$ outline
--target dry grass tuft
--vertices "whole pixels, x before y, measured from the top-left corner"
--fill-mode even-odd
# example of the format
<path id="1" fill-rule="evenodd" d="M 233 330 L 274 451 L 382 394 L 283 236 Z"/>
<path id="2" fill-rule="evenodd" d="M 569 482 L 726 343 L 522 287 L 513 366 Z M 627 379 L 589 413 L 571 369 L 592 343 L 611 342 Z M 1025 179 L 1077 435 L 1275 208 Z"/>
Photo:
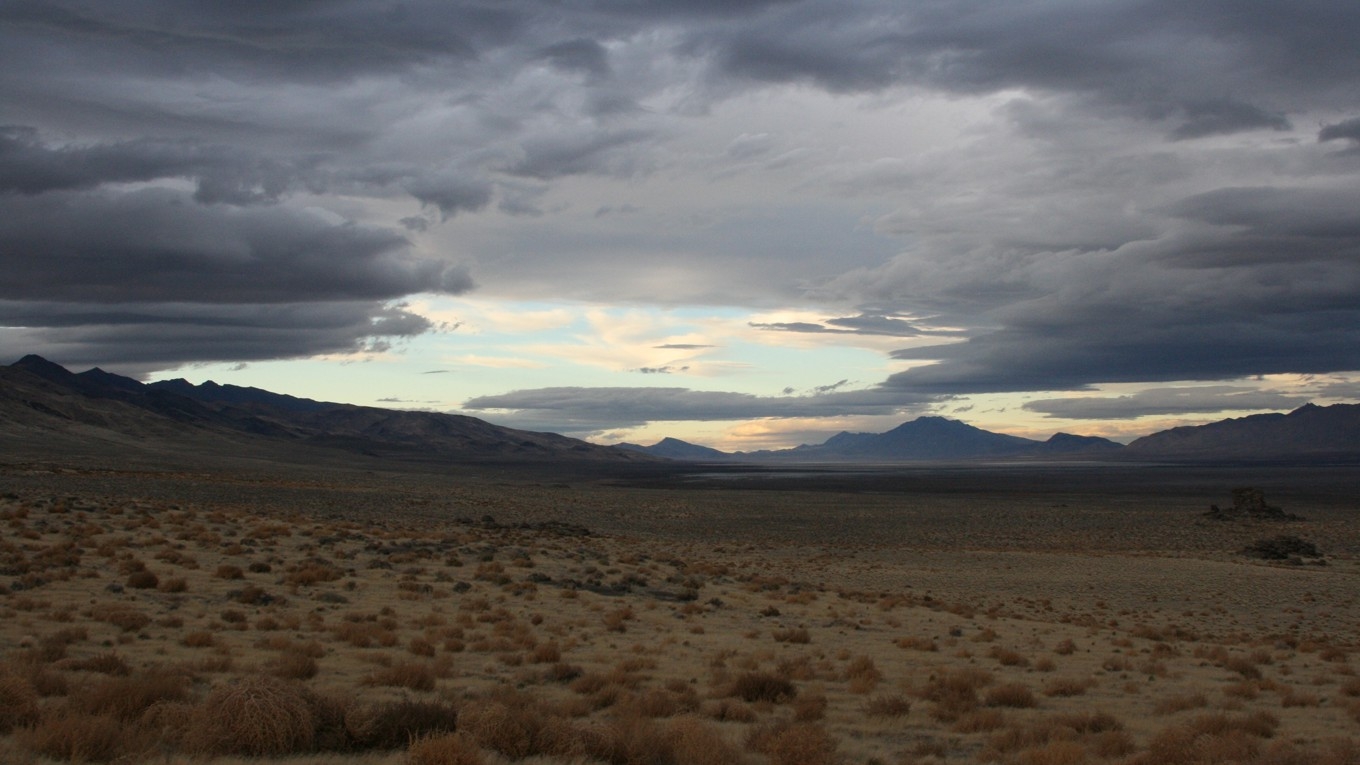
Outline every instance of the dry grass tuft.
<path id="1" fill-rule="evenodd" d="M 911 708 L 911 701 L 898 693 L 894 695 L 883 695 L 872 697 L 863 704 L 863 712 L 870 717 L 880 717 L 897 718 L 907 716 Z"/>

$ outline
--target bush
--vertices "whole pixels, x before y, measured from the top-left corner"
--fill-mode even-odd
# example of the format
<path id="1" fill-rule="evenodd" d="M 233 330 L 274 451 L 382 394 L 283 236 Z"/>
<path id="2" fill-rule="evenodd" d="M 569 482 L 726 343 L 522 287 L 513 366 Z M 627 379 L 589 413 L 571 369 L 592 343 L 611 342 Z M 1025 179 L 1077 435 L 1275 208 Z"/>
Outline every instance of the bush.
<path id="1" fill-rule="evenodd" d="M 126 586 L 135 589 L 155 589 L 159 583 L 159 579 L 157 575 L 148 570 L 142 570 L 131 573 L 126 581 Z"/>
<path id="2" fill-rule="evenodd" d="M 38 715 L 38 694 L 29 681 L 21 676 L 0 672 L 0 734 L 7 733 L 16 728 L 30 724 L 36 720 Z"/>
<path id="3" fill-rule="evenodd" d="M 419 691 L 433 691 L 436 686 L 436 678 L 432 669 L 427 664 L 410 662 L 402 662 L 386 668 L 381 668 L 363 679 L 365 685 L 396 687 L 402 687 Z"/>
<path id="4" fill-rule="evenodd" d="M 864 705 L 864 713 L 871 717 L 902 717 L 909 714 L 911 707 L 911 701 L 900 695 L 886 695 L 871 698 Z"/>
<path id="5" fill-rule="evenodd" d="M 189 678 L 183 674 L 158 670 L 122 677 L 106 677 L 83 688 L 73 697 L 73 707 L 78 711 L 94 715 L 107 714 L 123 721 L 135 720 L 151 707 L 159 703 L 184 701 L 188 694 Z"/>
<path id="6" fill-rule="evenodd" d="M 262 675 L 245 677 L 234 683 L 216 688 L 199 705 L 185 737 L 190 750 L 205 753 L 257 756 L 276 756 L 309 751 L 313 748 L 316 734 L 317 720 L 311 697 L 300 684 Z"/>
<path id="7" fill-rule="evenodd" d="M 1018 683 L 1011 683 L 992 688 L 987 692 L 985 700 L 988 707 L 1028 708 L 1036 706 L 1037 702 L 1032 691 L 1025 685 Z"/>
<path id="8" fill-rule="evenodd" d="M 33 727 L 24 730 L 17 736 L 20 744 L 31 751 L 52 759 L 73 762 L 106 762 L 136 753 L 148 743 L 145 736 L 130 730 L 112 715 L 102 714 L 94 715 L 68 710 L 63 712 L 46 716 Z"/>
<path id="9" fill-rule="evenodd" d="M 344 727 L 356 746 L 361 748 L 396 749 L 416 739 L 436 738 L 455 731 L 458 717 L 456 708 L 447 703 L 404 700 L 376 705 L 353 706 L 344 713 Z"/>
<path id="10" fill-rule="evenodd" d="M 738 697 L 747 702 L 766 701 L 776 703 L 792 700 L 797 696 L 797 690 L 792 682 L 768 673 L 760 672 L 750 672 L 737 677 L 733 683 L 731 689 L 726 695 Z"/>
<path id="11" fill-rule="evenodd" d="M 462 734 L 446 733 L 422 737 L 410 743 L 407 754 L 410 765 L 483 765 L 485 759 L 480 749 Z"/>

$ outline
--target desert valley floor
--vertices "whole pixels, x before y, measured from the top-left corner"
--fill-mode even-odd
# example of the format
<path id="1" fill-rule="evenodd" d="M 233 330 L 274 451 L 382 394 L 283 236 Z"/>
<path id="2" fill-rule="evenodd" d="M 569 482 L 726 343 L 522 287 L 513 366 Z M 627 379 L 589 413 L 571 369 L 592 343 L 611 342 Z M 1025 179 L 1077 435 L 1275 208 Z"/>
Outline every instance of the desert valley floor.
<path id="1" fill-rule="evenodd" d="M 0 466 L 0 762 L 449 763 L 785 764 L 983 762 L 1012 763 L 1357 763 L 1360 753 L 1360 473 L 1355 467 L 980 467 L 744 474 L 732 467 L 694 476 L 655 471 L 478 469 L 389 471 L 376 466 L 170 469 L 14 460 Z M 1301 521 L 1211 520 L 1204 512 L 1248 484 Z M 1245 548 L 1283 535 L 1315 543 L 1322 557 L 1274 562 L 1243 555 Z"/>

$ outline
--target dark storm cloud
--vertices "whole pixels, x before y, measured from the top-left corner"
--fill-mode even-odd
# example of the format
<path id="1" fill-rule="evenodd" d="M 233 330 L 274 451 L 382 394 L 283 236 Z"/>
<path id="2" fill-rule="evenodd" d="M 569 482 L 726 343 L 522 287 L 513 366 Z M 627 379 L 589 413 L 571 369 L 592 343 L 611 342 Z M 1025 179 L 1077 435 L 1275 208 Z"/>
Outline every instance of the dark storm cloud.
<path id="1" fill-rule="evenodd" d="M 72 53 L 131 72 L 168 72 L 248 78 L 280 75 L 325 81 L 374 72 L 391 71 L 446 58 L 465 59 L 476 55 L 478 42 L 501 42 L 514 35 L 525 19 L 512 3 L 502 8 L 473 3 L 415 2 L 393 7 L 358 1 L 330 3 L 249 2 L 226 5 L 212 2 L 155 2 L 120 4 L 20 0 L 3 5 L 0 21 L 17 29 L 31 42 L 47 46 L 55 53 Z"/>
<path id="2" fill-rule="evenodd" d="M 0 5 L 0 98 L 9 127 L 0 132 L 0 298 L 66 304 L 67 323 L 35 309 L 22 332 L 93 332 L 101 315 L 112 328 L 140 327 L 186 358 L 262 358 L 264 335 L 205 332 L 184 343 L 162 333 L 216 326 L 227 306 L 301 306 L 295 334 L 284 313 L 272 313 L 281 357 L 365 344 L 360 318 L 327 329 L 305 318 L 334 304 L 343 316 L 393 321 L 394 336 L 422 330 L 380 307 L 415 292 L 470 290 L 469 272 L 422 248 L 446 229 L 504 213 L 533 217 L 539 237 L 520 250 L 501 246 L 529 227 L 482 236 L 473 257 L 506 295 L 542 282 L 555 298 L 616 298 L 643 252 L 687 253 L 685 285 L 710 304 L 787 305 L 790 297 L 835 292 L 833 304 L 863 315 L 762 328 L 833 335 L 931 336 L 922 325 L 967 327 L 963 342 L 898 353 L 939 362 L 894 375 L 873 400 L 960 391 L 1080 387 L 1100 382 L 1204 379 L 1245 374 L 1356 369 L 1360 264 L 1352 156 L 1360 141 L 1360 89 L 1360 4 L 1347 0 L 1244 4 L 1238 0 L 987 1 L 625 0 L 465 2 L 269 2 L 17 0 Z M 691 161 L 666 154 L 721 101 L 789 82 L 830 93 L 1003 95 L 979 140 L 931 178 L 927 158 L 902 159 L 877 187 L 853 186 L 868 201 L 848 213 L 821 198 L 795 210 L 792 196 L 838 175 L 808 161 L 802 188 L 760 187 L 788 212 L 762 228 L 746 208 L 704 225 L 664 223 L 665 200 L 646 195 L 646 216 L 606 216 L 622 246 L 609 250 L 573 237 L 547 201 L 565 177 L 644 178 Z M 716 157 L 754 167 L 789 146 L 771 127 L 728 124 L 708 138 Z M 1317 143 L 1281 140 L 1255 154 L 1223 148 L 1222 136 L 1297 130 L 1318 123 Z M 879 220 L 901 257 L 815 221 L 870 218 L 899 203 Z M 120 322 L 123 312 L 163 312 L 171 304 L 182 321 Z M 799 408 L 783 399 L 755 399 L 740 417 Z M 590 209 L 624 211 L 620 200 L 585 195 Z M 702 402 L 686 393 L 677 406 L 703 414 Z"/>
<path id="3" fill-rule="evenodd" d="M 497 415 L 497 422 L 531 422 L 561 430 L 603 429 L 613 427 L 630 427 L 661 420 L 691 420 L 708 421 L 853 415 L 890 414 L 910 405 L 924 403 L 927 398 L 887 394 L 882 391 L 829 392 L 821 395 L 768 397 L 736 392 L 699 391 L 683 388 L 604 388 L 559 387 L 516 391 L 505 394 L 473 398 L 462 404 L 465 411 L 510 410 L 516 414 L 509 416 Z"/>
<path id="4" fill-rule="evenodd" d="M 1054 417 L 1072 419 L 1119 420 L 1142 416 L 1170 416 L 1199 413 L 1215 413 L 1233 411 L 1290 410 L 1308 402 L 1307 397 L 1285 395 L 1280 393 L 1233 386 L 1186 387 L 1156 388 L 1125 396 L 1035 400 L 1024 404 L 1023 409 Z"/>
<path id="5" fill-rule="evenodd" d="M 1360 62 L 1353 54 L 1353 32 L 1360 27 L 1360 6 L 1338 0 L 1285 5 L 1254 4 L 1246 7 L 1224 0 L 1192 4 L 1139 0 L 1096 4 L 1080 2 L 973 2 L 894 4 L 867 2 L 831 5 L 808 3 L 772 8 L 753 21 L 693 32 L 688 51 L 711 57 L 717 71 L 728 76 L 763 82 L 811 82 L 833 91 L 873 90 L 908 82 L 965 93 L 984 93 L 1010 88 L 1029 88 L 1076 95 L 1145 119 L 1177 121 L 1170 134 L 1178 139 L 1288 126 L 1286 108 L 1356 96 Z M 1232 92 L 1252 94 L 1251 100 L 1222 97 Z"/>
<path id="6" fill-rule="evenodd" d="M 199 303 L 135 304 L 97 306 L 67 303 L 0 300 L 0 325 L 13 329 L 0 334 L 0 357 L 16 357 L 33 352 L 69 367 L 97 366 L 133 375 L 194 362 L 211 362 L 226 358 L 242 361 L 308 357 L 319 354 L 385 350 L 394 342 L 432 330 L 431 322 L 399 306 L 368 302 L 333 302 L 305 305 L 207 305 Z"/>
<path id="7" fill-rule="evenodd" d="M 1245 298 L 1240 309 L 1188 310 L 1162 316 L 1150 315 L 1151 306 L 1105 304 L 1062 306 L 1063 315 L 1046 315 L 1037 306 L 1013 317 L 1008 328 L 979 334 L 960 344 L 896 351 L 892 356 L 902 360 L 929 359 L 939 362 L 894 374 L 882 384 L 885 389 L 923 394 L 1078 389 L 1105 382 L 1152 382 L 1174 380 L 1217 380 L 1278 373 L 1312 373 L 1360 369 L 1360 308 L 1262 305 L 1259 312 L 1252 310 L 1252 302 Z"/>
<path id="8" fill-rule="evenodd" d="M 41 143 L 37 129 L 20 126 L 0 127 L 0 191 L 33 195 L 49 191 L 92 189 L 106 184 L 150 181 L 166 178 L 189 178 L 197 181 L 196 200 L 207 203 L 251 204 L 272 202 L 296 183 L 305 170 L 224 146 L 201 145 L 191 141 L 143 139 L 125 142 L 53 147 Z M 295 158 L 294 162 L 310 166 L 316 159 L 304 156 Z"/>
<path id="9" fill-rule="evenodd" d="M 104 302 L 159 302 L 250 303 L 393 298 L 419 291 L 464 292 L 472 286 L 466 272 L 441 262 L 417 258 L 409 252 L 406 239 L 391 230 L 329 221 L 314 213 L 284 207 L 248 208 L 200 205 L 186 193 L 165 189 L 150 189 L 128 193 L 54 192 L 37 196 L 0 196 L 0 266 L 7 276 L 0 284 L 0 298 Z"/>
<path id="10" fill-rule="evenodd" d="M 1351 151 L 1360 148 L 1360 118 L 1354 118 L 1338 123 L 1325 126 L 1319 131 L 1318 138 L 1320 142 L 1343 140 L 1351 142 Z"/>
<path id="11" fill-rule="evenodd" d="M 1227 100 L 1191 101 L 1182 107 L 1184 122 L 1170 133 L 1174 140 L 1185 140 L 1259 129 L 1283 131 L 1291 129 L 1290 121 L 1282 113 L 1270 113 L 1250 104 Z"/>
<path id="12" fill-rule="evenodd" d="M 607 51 L 600 43 L 591 39 L 579 38 L 551 45 L 542 50 L 541 55 L 555 66 L 568 71 L 581 72 L 601 79 L 610 73 Z"/>

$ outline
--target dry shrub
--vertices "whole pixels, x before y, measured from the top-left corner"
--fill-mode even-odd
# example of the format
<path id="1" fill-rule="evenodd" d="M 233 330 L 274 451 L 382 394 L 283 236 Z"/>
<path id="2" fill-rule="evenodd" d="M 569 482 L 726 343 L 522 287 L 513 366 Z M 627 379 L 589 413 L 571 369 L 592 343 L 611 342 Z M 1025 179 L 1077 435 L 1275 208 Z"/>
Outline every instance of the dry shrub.
<path id="1" fill-rule="evenodd" d="M 1255 661 L 1248 657 L 1242 656 L 1230 656 L 1223 660 L 1222 665 L 1224 668 L 1237 673 L 1245 679 L 1252 680 L 1258 680 L 1262 678 L 1262 674 Z"/>
<path id="2" fill-rule="evenodd" d="M 395 749 L 406 745 L 413 740 L 434 737 L 455 732 L 459 716 L 456 708 L 447 703 L 404 700 L 375 705 L 355 705 L 344 711 L 343 721 L 344 727 L 356 748 Z"/>
<path id="3" fill-rule="evenodd" d="M 1020 765 L 1082 765 L 1088 761 L 1086 748 L 1079 743 L 1072 741 L 1053 741 L 1041 746 L 1021 751 L 1017 756 L 1015 761 Z"/>
<path id="4" fill-rule="evenodd" d="M 464 735 L 456 733 L 446 733 L 421 737 L 411 742 L 407 752 L 408 762 L 412 765 L 484 765 L 485 759 L 481 750 Z"/>
<path id="5" fill-rule="evenodd" d="M 754 727 L 747 736 L 747 748 L 768 756 L 770 765 L 830 765 L 835 762 L 836 742 L 822 726 L 809 723 L 795 723 L 778 722 Z"/>
<path id="6" fill-rule="evenodd" d="M 1089 679 L 1083 678 L 1053 678 L 1044 684 L 1043 694 L 1049 697 L 1071 697 L 1085 694 L 1091 683 Z"/>
<path id="7" fill-rule="evenodd" d="M 773 630 L 772 635 L 774 641 L 795 644 L 809 644 L 811 640 L 810 634 L 806 628 L 791 628 L 784 630 Z"/>
<path id="8" fill-rule="evenodd" d="M 804 694 L 795 699 L 792 705 L 793 719 L 798 722 L 812 722 L 823 719 L 828 705 L 826 697 L 820 694 Z"/>
<path id="9" fill-rule="evenodd" d="M 187 647 L 196 648 L 205 648 L 214 646 L 216 642 L 214 634 L 208 631 L 193 631 L 185 634 L 181 639 L 181 644 Z"/>
<path id="10" fill-rule="evenodd" d="M 91 612 L 94 619 L 117 627 L 125 632 L 134 632 L 143 628 L 151 622 L 151 618 L 145 614 L 128 606 L 117 604 L 118 605 L 96 606 Z"/>
<path id="11" fill-rule="evenodd" d="M 1207 707 L 1209 702 L 1203 693 L 1193 692 L 1168 696 L 1157 701 L 1154 705 L 1153 710 L 1155 714 L 1166 715 L 1188 710 Z"/>
<path id="12" fill-rule="evenodd" d="M 756 713 L 751 707 L 744 703 L 731 698 L 724 698 L 706 702 L 702 704 L 699 711 L 702 716 L 722 722 L 748 723 L 756 720 Z M 822 698 L 821 712 L 824 712 L 826 699 Z M 793 703 L 798 704 L 803 700 L 798 699 Z"/>
<path id="13" fill-rule="evenodd" d="M 542 717 L 523 703 L 508 704 L 501 701 L 489 701 L 481 703 L 468 704 L 459 713 L 459 728 L 481 747 L 494 751 L 511 759 L 521 759 L 529 756 L 535 752 L 535 740 L 542 727 Z"/>
<path id="14" fill-rule="evenodd" d="M 176 577 L 165 580 L 161 582 L 158 589 L 163 592 L 170 593 L 182 593 L 188 591 L 188 584 L 186 579 L 181 577 Z"/>
<path id="15" fill-rule="evenodd" d="M 535 647 L 531 653 L 529 659 L 531 663 L 539 664 L 548 663 L 555 664 L 561 662 L 561 650 L 558 644 L 554 641 L 549 641 Z"/>
<path id="16" fill-rule="evenodd" d="M 845 675 L 848 681 L 848 688 L 852 693 L 865 694 L 873 690 L 882 678 L 882 674 L 870 657 L 861 655 L 855 658 L 846 666 Z"/>
<path id="17" fill-rule="evenodd" d="M 1219 713 L 1201 715 L 1188 722 L 1165 729 L 1153 737 L 1143 755 L 1134 761 L 1140 765 L 1210 765 L 1218 763 L 1250 761 L 1256 758 L 1261 748 L 1260 739 L 1272 737 L 1279 720 L 1267 712 L 1257 712 L 1249 715 L 1235 716 Z"/>
<path id="18" fill-rule="evenodd" d="M 590 753 L 596 757 L 620 765 L 649 765 L 653 763 L 675 763 L 673 743 L 661 726 L 651 720 L 632 715 L 622 715 L 611 720 L 605 732 L 604 750 Z"/>
<path id="19" fill-rule="evenodd" d="M 312 562 L 306 562 L 288 569 L 284 577 L 284 582 L 291 585 L 308 586 L 324 582 L 335 581 L 344 577 L 344 571 L 328 563 Z"/>
<path id="20" fill-rule="evenodd" d="M 1059 655 L 1065 655 L 1063 656 L 1074 654 L 1077 648 L 1074 642 L 1070 639 L 1064 639 L 1054 646 L 1054 652 Z"/>
<path id="21" fill-rule="evenodd" d="M 129 575 L 125 583 L 127 587 L 138 589 L 154 589 L 159 585 L 160 581 L 158 576 L 149 570 L 142 570 L 133 572 Z"/>
<path id="22" fill-rule="evenodd" d="M 961 669 L 944 669 L 929 679 L 924 686 L 915 691 L 915 695 L 934 704 L 931 714 L 936 720 L 943 722 L 955 722 L 961 717 L 977 708 L 979 704 L 978 689 L 990 683 L 992 679 L 991 674 L 984 671 L 968 668 Z"/>
<path id="23" fill-rule="evenodd" d="M 933 639 L 921 636 L 906 636 L 898 639 L 895 643 L 899 648 L 913 650 L 928 652 L 938 652 L 938 646 Z"/>
<path id="24" fill-rule="evenodd" d="M 140 753 L 149 743 L 145 735 L 129 728 L 113 716 L 106 714 L 91 714 L 70 710 L 44 716 L 37 724 L 18 733 L 17 738 L 21 746 L 31 751 L 52 759 L 77 763 L 88 762 L 107 762 Z"/>
<path id="25" fill-rule="evenodd" d="M 61 667 L 68 670 L 93 672 L 106 675 L 123 676 L 130 674 L 131 668 L 121 656 L 112 650 L 82 659 L 73 659 L 62 662 Z"/>
<path id="26" fill-rule="evenodd" d="M 302 652 L 289 650 L 268 661 L 266 665 L 269 674 L 280 678 L 300 680 L 307 680 L 315 677 L 319 670 L 317 662 L 311 657 Z"/>
<path id="27" fill-rule="evenodd" d="M 743 759 L 740 751 L 712 726 L 694 717 L 685 716 L 674 719 L 665 735 L 671 744 L 675 765 L 741 765 Z"/>
<path id="28" fill-rule="evenodd" d="M 186 735 L 186 743 L 191 750 L 202 753 L 273 756 L 305 752 L 313 748 L 317 731 L 317 716 L 312 697 L 301 684 L 256 674 L 213 689 L 197 708 Z"/>
<path id="29" fill-rule="evenodd" d="M 1028 667 L 1030 662 L 1027 658 L 1018 652 L 1010 649 L 1006 649 L 998 646 L 994 646 L 989 653 L 991 657 L 1003 666 L 1012 667 Z"/>
<path id="30" fill-rule="evenodd" d="M 0 734 L 7 733 L 13 729 L 34 723 L 38 716 L 38 694 L 29 681 L 24 677 L 6 672 L 0 672 Z"/>
<path id="31" fill-rule="evenodd" d="M 227 580 L 239 580 L 244 579 L 244 572 L 239 566 L 228 564 L 222 564 L 217 567 L 214 574 L 216 578 Z"/>
<path id="32" fill-rule="evenodd" d="M 389 667 L 380 668 L 363 679 L 363 684 L 373 686 L 402 687 L 418 691 L 433 691 L 436 686 L 436 678 L 434 672 L 428 664 L 413 662 L 402 662 Z"/>
<path id="33" fill-rule="evenodd" d="M 911 702 L 903 695 L 881 695 L 868 699 L 863 706 L 865 714 L 871 717 L 887 717 L 892 718 L 903 717 L 909 714 L 911 707 Z"/>
<path id="34" fill-rule="evenodd" d="M 990 707 L 1029 708 L 1037 706 L 1037 700 L 1029 687 L 1020 683 L 1010 683 L 990 688 L 986 694 L 985 701 L 986 705 Z"/>
<path id="35" fill-rule="evenodd" d="M 436 647 L 431 641 L 424 637 L 416 636 L 411 638 L 408 644 L 408 651 L 414 655 L 420 656 L 431 657 L 435 656 L 436 652 Z"/>
<path id="36" fill-rule="evenodd" d="M 1350 697 L 1360 697 L 1360 677 L 1352 677 L 1343 683 L 1338 690 L 1343 696 Z"/>
<path id="37" fill-rule="evenodd" d="M 950 728 L 953 732 L 966 734 L 988 732 L 994 731 L 1005 726 L 1007 721 L 1006 715 L 998 709 L 977 709 L 961 715 Z"/>
<path id="38" fill-rule="evenodd" d="M 187 697 L 189 688 L 189 676 L 178 672 L 156 669 L 124 677 L 106 677 L 83 687 L 73 700 L 73 709 L 92 715 L 107 714 L 124 721 L 137 719 L 150 707 L 159 703 L 184 701 Z"/>
<path id="39" fill-rule="evenodd" d="M 731 697 L 738 697 L 747 702 L 767 701 L 773 703 L 779 703 L 792 700 L 797 696 L 797 690 L 793 683 L 785 679 L 766 672 L 748 672 L 737 677 L 732 683 L 731 687 L 725 695 Z"/>

